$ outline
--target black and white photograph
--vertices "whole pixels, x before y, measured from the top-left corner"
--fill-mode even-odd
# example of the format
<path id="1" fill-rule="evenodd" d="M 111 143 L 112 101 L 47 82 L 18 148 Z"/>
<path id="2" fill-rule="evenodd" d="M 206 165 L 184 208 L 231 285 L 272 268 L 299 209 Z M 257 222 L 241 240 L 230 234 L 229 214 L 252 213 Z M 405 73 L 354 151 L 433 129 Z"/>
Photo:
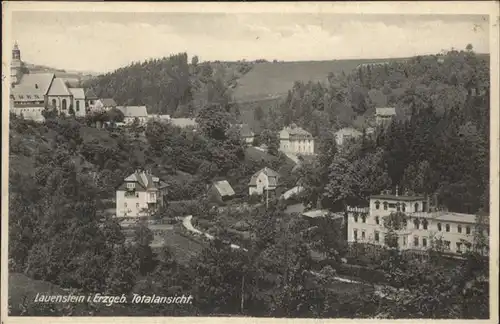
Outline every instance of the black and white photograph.
<path id="1" fill-rule="evenodd" d="M 8 13 L 3 23 L 2 52 L 2 278 L 2 323 L 13 323 L 24 318 L 34 323 L 65 317 L 97 317 L 119 323 L 114 317 L 169 318 L 168 323 L 183 317 L 249 319 L 254 323 L 271 319 L 421 319 L 498 320 L 498 2 L 463 2 L 453 14 L 454 2 L 440 3 L 448 11 L 416 10 L 416 3 L 386 12 L 365 10 L 377 4 L 311 3 L 311 7 L 290 3 L 44 3 L 9 3 L 1 4 Z"/>

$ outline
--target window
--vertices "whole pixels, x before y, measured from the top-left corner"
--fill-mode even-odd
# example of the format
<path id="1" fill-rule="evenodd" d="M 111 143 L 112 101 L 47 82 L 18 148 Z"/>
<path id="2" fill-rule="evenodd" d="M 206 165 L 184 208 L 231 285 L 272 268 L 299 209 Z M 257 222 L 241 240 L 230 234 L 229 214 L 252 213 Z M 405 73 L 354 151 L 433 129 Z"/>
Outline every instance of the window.
<path id="1" fill-rule="evenodd" d="M 420 223 L 419 219 L 415 218 L 417 219 L 414 219 L 414 225 L 415 229 L 419 229 Z"/>
<path id="2" fill-rule="evenodd" d="M 388 204 L 389 208 L 396 208 L 396 204 L 392 203 L 390 203 Z"/>
<path id="3" fill-rule="evenodd" d="M 403 236 L 403 246 L 406 246 L 407 244 L 407 237 L 405 236 Z"/>
<path id="4" fill-rule="evenodd" d="M 357 222 L 358 222 L 358 215 L 356 212 L 354 215 L 354 221 Z"/>
<path id="5" fill-rule="evenodd" d="M 459 253 L 463 252 L 461 250 L 462 243 L 458 242 L 456 244 L 456 249 L 458 253 Z"/>
<path id="6" fill-rule="evenodd" d="M 27 97 L 26 95 L 27 99 L 31 99 L 31 95 L 27 95 Z"/>
<path id="7" fill-rule="evenodd" d="M 419 237 L 418 236 L 414 236 L 414 246 L 417 247 L 419 246 Z"/>
<path id="8" fill-rule="evenodd" d="M 77 100 L 76 103 L 76 111 L 79 112 L 80 110 L 80 101 Z"/>
<path id="9" fill-rule="evenodd" d="M 397 210 L 399 213 L 400 209 L 400 205 L 398 202 L 397 206 Z"/>
<path id="10" fill-rule="evenodd" d="M 404 203 L 402 203 L 402 211 L 405 212 L 406 210 L 406 204 Z"/>
<path id="11" fill-rule="evenodd" d="M 136 203 L 136 208 L 139 208 L 139 203 Z"/>
<path id="12" fill-rule="evenodd" d="M 448 224 L 445 225 L 446 229 L 446 232 L 450 232 L 450 225 Z"/>
<path id="13" fill-rule="evenodd" d="M 127 183 L 127 188 L 130 189 L 134 189 L 135 187 L 135 183 Z"/>
<path id="14" fill-rule="evenodd" d="M 366 216 L 366 214 L 362 214 L 361 216 L 363 224 L 364 223 L 366 223 L 367 214 Z"/>
<path id="15" fill-rule="evenodd" d="M 416 213 L 417 212 L 418 212 L 419 205 L 417 204 L 419 203 L 415 203 L 414 208 Z"/>
<path id="16" fill-rule="evenodd" d="M 365 231 L 362 231 L 361 236 L 362 236 L 362 240 L 365 240 Z"/>
<path id="17" fill-rule="evenodd" d="M 449 241 L 444 241 L 445 249 L 449 250 L 450 248 L 450 246 L 451 242 Z"/>
<path id="18" fill-rule="evenodd" d="M 381 202 L 377 201 L 375 203 L 375 208 L 378 210 L 380 207 L 380 203 Z"/>
<path id="19" fill-rule="evenodd" d="M 442 227 L 441 223 L 438 223 L 437 225 L 438 231 L 442 231 Z"/>
<path id="20" fill-rule="evenodd" d="M 20 99 L 24 99 L 24 96 L 23 95 L 19 95 L 19 96 Z"/>
<path id="21" fill-rule="evenodd" d="M 384 210 L 387 210 L 388 209 L 388 205 L 387 202 L 385 202 L 383 203 L 384 207 Z"/>
<path id="22" fill-rule="evenodd" d="M 139 193 L 137 191 L 135 195 L 137 199 L 138 197 L 139 199 Z"/>
<path id="23" fill-rule="evenodd" d="M 467 226 L 466 229 L 466 234 L 469 234 L 467 235 L 471 234 L 471 230 L 470 226 Z"/>
<path id="24" fill-rule="evenodd" d="M 10 95 L 10 99 L 14 100 L 15 99 L 14 95 Z"/>
<path id="25" fill-rule="evenodd" d="M 462 233 L 462 226 L 460 225 L 458 225 L 457 228 L 458 233 Z"/>
<path id="26" fill-rule="evenodd" d="M 154 193 L 150 193 L 150 199 L 153 200 L 155 199 L 155 194 Z"/>
<path id="27" fill-rule="evenodd" d="M 427 238 L 422 238 L 422 245 L 423 247 L 427 247 Z"/>
<path id="28" fill-rule="evenodd" d="M 354 240 L 357 241 L 358 236 L 358 232 L 355 228 L 353 232 L 354 236 Z"/>
<path id="29" fill-rule="evenodd" d="M 376 231 L 374 233 L 374 238 L 376 242 L 379 242 L 379 233 L 380 232 Z"/>
<path id="30" fill-rule="evenodd" d="M 39 95 L 34 95 L 34 97 L 38 99 L 39 97 Z"/>
<path id="31" fill-rule="evenodd" d="M 56 108 L 56 99 L 52 99 L 52 107 L 55 108 Z"/>
<path id="32" fill-rule="evenodd" d="M 381 224 L 380 223 L 380 221 L 379 216 L 376 216 L 375 219 L 377 225 Z"/>
<path id="33" fill-rule="evenodd" d="M 67 104 L 66 99 L 63 99 L 62 102 L 62 110 L 66 110 L 67 108 Z"/>
<path id="34" fill-rule="evenodd" d="M 428 222 L 425 218 L 422 222 L 423 228 L 425 230 L 429 229 L 428 228 Z"/>

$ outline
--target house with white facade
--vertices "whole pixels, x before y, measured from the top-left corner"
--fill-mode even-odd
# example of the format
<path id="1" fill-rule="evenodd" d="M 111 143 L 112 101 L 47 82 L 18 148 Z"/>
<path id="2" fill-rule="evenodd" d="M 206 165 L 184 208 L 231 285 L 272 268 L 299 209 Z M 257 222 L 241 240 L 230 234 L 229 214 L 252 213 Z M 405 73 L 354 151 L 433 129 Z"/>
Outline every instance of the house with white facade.
<path id="1" fill-rule="evenodd" d="M 75 113 L 75 116 L 79 117 L 83 117 L 86 115 L 85 102 L 85 90 L 82 88 L 69 88 L 69 90 L 73 97 L 73 100 L 72 107 Z"/>
<path id="2" fill-rule="evenodd" d="M 122 112 L 124 116 L 124 123 L 129 125 L 131 124 L 136 120 L 138 121 L 140 125 L 142 125 L 146 124 L 150 117 L 147 112 L 147 110 L 146 106 L 117 106 L 116 108 Z"/>
<path id="3" fill-rule="evenodd" d="M 253 194 L 262 195 L 268 193 L 275 193 L 278 188 L 280 184 L 279 180 L 280 176 L 277 172 L 269 168 L 266 167 L 256 172 L 253 176 L 252 176 L 248 185 L 249 189 L 249 195 L 255 195 Z"/>
<path id="4" fill-rule="evenodd" d="M 116 189 L 116 216 L 122 218 L 131 218 L 148 216 L 158 208 L 165 203 L 165 197 L 167 193 L 167 184 L 158 177 L 151 174 L 151 172 L 142 170 L 138 170 L 124 179 L 124 182 Z"/>
<path id="5" fill-rule="evenodd" d="M 352 140 L 354 140 L 359 137 L 362 136 L 362 132 L 359 131 L 351 127 L 346 127 L 348 128 L 343 128 L 335 132 L 335 138 L 337 146 L 339 147 Z"/>
<path id="6" fill-rule="evenodd" d="M 280 150 L 286 154 L 303 155 L 310 155 L 314 154 L 314 138 L 310 133 L 294 124 L 293 124 L 280 131 L 279 135 L 280 145 Z"/>
<path id="7" fill-rule="evenodd" d="M 382 107 L 380 108 L 376 108 L 375 119 L 376 117 L 376 122 L 377 126 L 381 126 L 389 124 L 396 115 L 396 111 L 395 107 Z"/>
<path id="8" fill-rule="evenodd" d="M 446 253 L 459 254 L 470 250 L 473 246 L 474 240 L 473 235 L 477 228 L 476 215 L 457 213 L 429 208 L 429 202 L 425 197 L 419 196 L 391 194 L 386 192 L 382 194 L 370 196 L 368 208 L 348 207 L 348 231 L 347 238 L 349 242 L 367 243 L 385 246 L 385 240 L 388 230 L 383 221 L 392 213 L 400 212 L 404 214 L 403 226 L 395 232 L 398 241 L 398 245 L 401 250 L 418 250 L 422 251 L 434 246 L 439 243 Z"/>

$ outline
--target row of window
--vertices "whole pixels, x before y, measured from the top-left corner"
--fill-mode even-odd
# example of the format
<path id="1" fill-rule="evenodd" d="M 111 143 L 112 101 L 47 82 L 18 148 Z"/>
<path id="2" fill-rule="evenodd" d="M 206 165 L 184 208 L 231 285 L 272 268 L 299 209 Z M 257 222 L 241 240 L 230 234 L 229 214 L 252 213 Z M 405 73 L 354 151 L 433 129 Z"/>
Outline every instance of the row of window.
<path id="1" fill-rule="evenodd" d="M 428 230 L 428 221 L 425 219 L 421 221 L 415 218 L 414 223 L 414 228 L 416 229 L 420 229 L 420 224 L 424 230 Z M 466 234 L 469 235 L 471 234 L 471 227 L 466 225 L 465 230 Z M 366 223 L 367 215 L 365 214 L 361 214 L 362 223 Z M 463 229 L 462 225 L 458 225 L 457 228 L 457 232 L 459 233 L 463 233 Z M 446 232 L 450 232 L 450 224 L 445 224 L 445 230 Z M 377 225 L 380 225 L 380 220 L 379 216 L 376 216 L 375 219 Z M 442 225 L 443 224 L 439 223 L 437 225 L 438 231 L 442 231 Z M 358 215 L 354 213 L 354 221 L 358 223 Z"/>
<path id="2" fill-rule="evenodd" d="M 406 203 L 393 203 L 383 202 L 383 206 L 384 210 L 388 210 L 388 208 L 396 208 L 397 211 L 401 211 L 405 212 L 406 210 Z M 416 203 L 414 205 L 414 211 L 417 212 L 419 211 L 419 205 L 420 204 Z M 375 207 L 377 210 L 380 209 L 380 204 L 382 204 L 378 201 L 375 202 Z M 423 212 L 425 208 L 425 204 L 423 204 L 422 209 Z"/>
<path id="3" fill-rule="evenodd" d="M 41 112 L 42 109 L 38 108 L 20 108 L 22 109 L 18 109 L 18 111 L 23 112 Z"/>
<path id="4" fill-rule="evenodd" d="M 136 208 L 139 208 L 140 204 L 138 203 L 136 203 Z M 127 203 L 124 203 L 124 207 L 127 208 L 128 204 L 127 206 Z"/>
<path id="5" fill-rule="evenodd" d="M 36 99 L 40 99 L 40 96 L 35 94 L 35 95 L 31 96 L 33 95 L 26 95 L 26 99 L 30 99 L 34 98 Z M 25 96 L 23 95 L 18 95 L 19 99 L 24 99 Z M 14 95 L 10 95 L 10 98 L 14 100 L 15 100 L 15 96 Z"/>

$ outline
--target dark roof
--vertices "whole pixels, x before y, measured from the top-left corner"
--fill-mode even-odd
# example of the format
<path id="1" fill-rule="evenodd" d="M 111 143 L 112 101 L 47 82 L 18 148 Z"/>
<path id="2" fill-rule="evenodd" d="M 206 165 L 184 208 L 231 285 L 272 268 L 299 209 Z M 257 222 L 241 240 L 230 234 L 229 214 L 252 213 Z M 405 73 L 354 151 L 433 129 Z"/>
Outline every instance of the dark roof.
<path id="1" fill-rule="evenodd" d="M 136 171 L 136 172 L 127 177 L 122 184 L 117 190 L 127 190 L 127 184 L 132 182 L 138 184 L 135 189 L 137 191 L 155 191 L 155 190 L 167 187 L 167 185 L 164 181 L 157 177 L 151 174 L 144 171 Z"/>
<path id="2" fill-rule="evenodd" d="M 101 100 L 101 101 L 104 107 L 116 107 L 117 105 L 113 98 L 104 98 L 102 99 Z"/>
<path id="3" fill-rule="evenodd" d="M 266 167 L 256 172 L 251 178 L 249 184 L 251 186 L 256 186 L 257 184 L 257 179 L 260 174 L 263 173 L 269 178 L 269 185 L 272 186 L 277 186 L 279 182 L 279 174 L 275 171 L 269 168 Z"/>
<path id="4" fill-rule="evenodd" d="M 425 199 L 425 197 L 421 196 L 414 196 L 396 195 L 388 194 L 385 194 L 381 195 L 374 195 L 370 196 L 370 199 L 379 199 L 388 200 L 407 201 L 420 201 Z"/>

